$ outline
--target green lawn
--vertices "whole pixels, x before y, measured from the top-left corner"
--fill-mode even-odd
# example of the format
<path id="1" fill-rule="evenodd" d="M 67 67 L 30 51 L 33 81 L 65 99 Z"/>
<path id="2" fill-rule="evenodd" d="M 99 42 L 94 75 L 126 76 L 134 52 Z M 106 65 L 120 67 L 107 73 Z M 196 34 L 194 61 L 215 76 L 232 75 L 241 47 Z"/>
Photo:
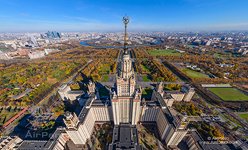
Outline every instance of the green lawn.
<path id="1" fill-rule="evenodd" d="M 111 68 L 109 64 L 101 64 L 99 68 L 98 67 L 98 72 L 101 78 L 100 81 L 103 82 L 108 82 L 109 80 L 109 76 L 108 76 L 111 71 Z"/>
<path id="2" fill-rule="evenodd" d="M 223 58 L 221 59 L 226 58 L 227 58 L 231 56 L 230 54 L 224 54 L 218 53 L 214 53 L 213 57 L 214 56 L 216 58 Z"/>
<path id="3" fill-rule="evenodd" d="M 200 72 L 195 71 L 190 69 L 185 68 L 181 70 L 185 73 L 185 74 L 191 78 L 209 78 L 209 76 Z"/>
<path id="4" fill-rule="evenodd" d="M 238 113 L 238 116 L 243 119 L 247 121 L 248 123 L 248 113 Z"/>
<path id="5" fill-rule="evenodd" d="M 149 54 L 153 56 L 179 56 L 182 54 L 180 53 L 175 50 L 170 49 L 166 49 L 164 50 L 152 50 L 148 51 Z"/>
<path id="6" fill-rule="evenodd" d="M 142 78 L 144 82 L 150 82 L 152 80 L 147 76 L 149 75 L 143 75 Z"/>
<path id="7" fill-rule="evenodd" d="M 179 84 L 167 84 L 164 86 L 164 90 L 174 91 L 175 90 L 180 90 L 182 86 Z"/>
<path id="8" fill-rule="evenodd" d="M 109 76 L 107 75 L 102 75 L 101 80 L 103 82 L 108 82 L 109 80 Z"/>
<path id="9" fill-rule="evenodd" d="M 141 63 L 142 72 L 149 73 L 150 73 L 150 71 L 148 67 L 142 64 Z"/>
<path id="10" fill-rule="evenodd" d="M 219 53 L 214 53 L 213 57 L 214 56 L 216 58 L 223 58 L 223 55 Z"/>
<path id="11" fill-rule="evenodd" d="M 226 101 L 248 101 L 248 95 L 245 94 L 239 90 L 235 88 L 208 88 L 208 89 L 223 100 Z"/>

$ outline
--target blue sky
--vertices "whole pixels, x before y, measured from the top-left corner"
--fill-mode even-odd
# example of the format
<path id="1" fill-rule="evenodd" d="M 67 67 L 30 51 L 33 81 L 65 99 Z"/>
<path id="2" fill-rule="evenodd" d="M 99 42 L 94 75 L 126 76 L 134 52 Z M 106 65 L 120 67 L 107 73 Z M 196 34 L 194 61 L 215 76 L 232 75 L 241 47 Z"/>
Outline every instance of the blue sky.
<path id="1" fill-rule="evenodd" d="M 135 31 L 189 31 L 212 30 L 248 30 L 248 0 L 0 0 L 0 32 L 24 32 L 28 31 L 32 32 L 39 31 L 55 30 L 60 31 L 118 31 L 122 29 L 122 24 L 121 20 L 122 16 L 127 15 L 131 18 L 129 29 Z"/>

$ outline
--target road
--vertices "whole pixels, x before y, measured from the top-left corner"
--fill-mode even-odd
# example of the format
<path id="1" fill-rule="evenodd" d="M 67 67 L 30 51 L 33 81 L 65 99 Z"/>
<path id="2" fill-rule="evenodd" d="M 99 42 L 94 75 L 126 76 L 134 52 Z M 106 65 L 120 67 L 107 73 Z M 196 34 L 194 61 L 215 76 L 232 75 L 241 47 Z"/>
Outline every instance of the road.
<path id="1" fill-rule="evenodd" d="M 202 117 L 198 116 L 188 116 L 187 120 L 188 119 L 190 120 L 188 121 L 196 122 L 203 121 Z"/>
<path id="2" fill-rule="evenodd" d="M 238 120 L 241 125 L 247 129 L 248 129 L 248 123 L 239 117 L 229 109 L 227 108 L 223 108 L 221 109 L 226 111 L 225 112 L 237 120 Z"/>
<path id="3" fill-rule="evenodd" d="M 34 89 L 30 89 L 28 87 L 25 91 L 19 94 L 12 97 L 15 101 L 16 100 L 19 99 L 23 97 L 32 91 Z"/>

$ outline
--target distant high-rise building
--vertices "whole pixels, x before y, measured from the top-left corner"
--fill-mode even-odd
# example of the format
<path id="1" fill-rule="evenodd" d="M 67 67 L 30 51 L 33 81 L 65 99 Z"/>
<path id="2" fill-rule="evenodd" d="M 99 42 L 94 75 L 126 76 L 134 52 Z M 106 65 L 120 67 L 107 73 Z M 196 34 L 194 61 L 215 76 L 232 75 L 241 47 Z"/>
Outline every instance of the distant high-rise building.
<path id="1" fill-rule="evenodd" d="M 52 39 L 57 38 L 61 38 L 61 34 L 59 32 L 55 31 L 49 31 L 44 34 L 41 34 L 41 38 L 45 38 L 43 39 L 47 38 Z"/>
<path id="2" fill-rule="evenodd" d="M 31 35 L 30 37 L 29 35 L 29 40 L 27 42 L 27 46 L 30 47 L 38 47 L 39 46 L 37 41 L 35 37 Z"/>

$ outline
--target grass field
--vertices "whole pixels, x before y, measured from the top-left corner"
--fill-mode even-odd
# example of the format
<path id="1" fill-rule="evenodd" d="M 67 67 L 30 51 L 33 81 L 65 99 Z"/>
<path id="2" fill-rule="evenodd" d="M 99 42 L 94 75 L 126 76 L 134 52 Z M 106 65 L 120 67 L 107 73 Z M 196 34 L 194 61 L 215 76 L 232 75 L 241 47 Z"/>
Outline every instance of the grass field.
<path id="1" fill-rule="evenodd" d="M 141 63 L 142 72 L 146 73 L 150 73 L 150 71 L 148 67 L 142 64 Z"/>
<path id="2" fill-rule="evenodd" d="M 213 57 L 214 56 L 216 58 L 223 58 L 223 55 L 219 53 L 214 53 Z"/>
<path id="3" fill-rule="evenodd" d="M 208 89 L 223 100 L 226 101 L 248 101 L 248 95 L 245 94 L 239 90 L 235 88 L 208 88 Z"/>
<path id="4" fill-rule="evenodd" d="M 195 71 L 190 69 L 185 68 L 181 70 L 185 73 L 185 74 L 191 78 L 209 78 L 209 76 L 200 72 Z"/>
<path id="5" fill-rule="evenodd" d="M 180 53 L 175 50 L 169 49 L 165 49 L 167 50 L 152 50 L 148 51 L 149 54 L 153 56 L 179 56 L 182 54 Z"/>
<path id="6" fill-rule="evenodd" d="M 101 81 L 104 82 L 108 82 L 109 80 L 109 76 L 108 75 L 104 75 L 101 77 Z"/>
<path id="7" fill-rule="evenodd" d="M 144 82 L 150 82 L 151 80 L 148 75 L 143 75 L 142 78 Z"/>
<path id="8" fill-rule="evenodd" d="M 238 116 L 243 119 L 247 121 L 248 123 L 248 113 L 239 113 Z"/>
<path id="9" fill-rule="evenodd" d="M 224 54 L 218 53 L 214 53 L 213 57 L 214 56 L 216 58 L 226 58 L 231 57 L 231 54 Z"/>

